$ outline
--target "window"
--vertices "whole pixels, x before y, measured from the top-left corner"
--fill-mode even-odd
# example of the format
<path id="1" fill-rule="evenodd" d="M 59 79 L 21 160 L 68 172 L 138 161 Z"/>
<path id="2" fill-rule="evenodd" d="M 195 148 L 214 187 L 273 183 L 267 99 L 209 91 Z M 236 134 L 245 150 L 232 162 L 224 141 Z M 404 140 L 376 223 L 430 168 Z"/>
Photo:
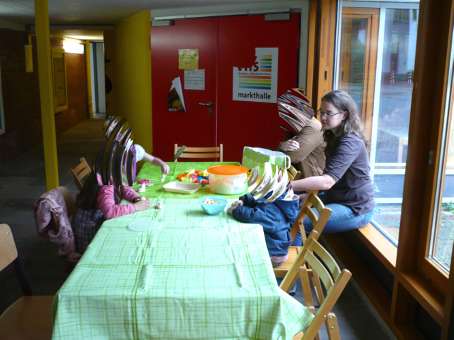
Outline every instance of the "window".
<path id="1" fill-rule="evenodd" d="M 453 85 L 453 51 L 451 46 L 450 67 L 447 88 L 447 98 L 445 108 L 445 115 L 443 120 L 442 133 L 437 168 L 436 192 L 435 197 L 434 211 L 432 219 L 431 234 L 428 250 L 427 258 L 443 271 L 448 273 L 451 260 L 453 242 L 454 240 L 454 138 L 453 109 L 454 100 Z"/>
<path id="2" fill-rule="evenodd" d="M 408 139 L 408 134 L 413 86 L 413 78 L 415 59 L 418 21 L 418 3 L 383 3 L 378 6 L 372 3 L 369 8 L 363 1 L 360 8 L 353 2 L 343 2 L 341 8 L 340 41 L 338 50 L 336 79 L 337 87 L 348 91 L 356 101 L 361 112 L 370 154 L 371 173 L 375 184 L 375 195 L 377 206 L 373 224 L 394 243 L 397 244 L 400 223 Z"/>

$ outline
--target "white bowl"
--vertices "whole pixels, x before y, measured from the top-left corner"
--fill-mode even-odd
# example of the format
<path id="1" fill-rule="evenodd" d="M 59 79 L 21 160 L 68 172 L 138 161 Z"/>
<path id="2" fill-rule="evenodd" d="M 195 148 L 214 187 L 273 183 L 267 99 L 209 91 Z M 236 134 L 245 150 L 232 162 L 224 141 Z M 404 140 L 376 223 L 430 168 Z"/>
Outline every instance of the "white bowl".
<path id="1" fill-rule="evenodd" d="M 198 191 L 201 186 L 200 184 L 196 183 L 187 183 L 176 181 L 171 181 L 173 182 L 169 182 L 164 185 L 163 184 L 163 189 L 168 192 L 180 193 L 189 194 L 196 193 L 194 192 Z"/>
<path id="2" fill-rule="evenodd" d="M 241 166 L 227 165 L 229 166 L 214 166 L 207 169 L 208 174 L 209 188 L 214 193 L 231 195 L 236 194 L 241 194 L 247 191 L 248 186 L 247 169 Z"/>

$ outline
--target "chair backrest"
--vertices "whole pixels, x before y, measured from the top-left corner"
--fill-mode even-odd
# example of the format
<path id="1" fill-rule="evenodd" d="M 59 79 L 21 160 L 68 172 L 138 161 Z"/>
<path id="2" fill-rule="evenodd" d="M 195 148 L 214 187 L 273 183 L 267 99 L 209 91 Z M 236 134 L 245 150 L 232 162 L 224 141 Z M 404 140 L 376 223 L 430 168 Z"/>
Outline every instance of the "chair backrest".
<path id="1" fill-rule="evenodd" d="M 13 236 L 12 232 L 8 224 L 0 224 L 0 272 L 14 262 L 14 268 L 22 290 L 25 295 L 31 295 L 32 293 L 31 289 L 18 258 L 18 254 L 16 245 Z"/>
<path id="2" fill-rule="evenodd" d="M 325 296 L 319 307 L 316 310 L 314 318 L 310 324 L 305 330 L 302 339 L 314 339 L 321 327 L 324 323 L 328 314 L 332 309 L 346 286 L 351 277 L 351 272 L 346 269 L 341 270 L 337 263 L 331 255 L 317 240 L 310 238 L 305 246 L 307 250 L 304 255 L 304 261 L 311 270 L 315 274 L 319 277 L 325 292 Z"/>
<path id="3" fill-rule="evenodd" d="M 222 162 L 223 160 L 223 144 L 213 147 L 187 147 L 189 146 L 174 144 L 174 161 L 178 161 L 180 159 L 217 159 Z"/>
<path id="4" fill-rule="evenodd" d="M 293 285 L 298 275 L 299 269 L 304 263 L 304 256 L 307 251 L 306 245 L 310 239 L 317 240 L 323 231 L 326 224 L 331 214 L 331 209 L 325 207 L 325 206 L 318 196 L 316 192 L 309 192 L 306 197 L 299 214 L 291 229 L 291 236 L 293 240 L 298 232 L 300 232 L 303 242 L 303 246 L 299 253 L 297 258 L 285 276 L 280 286 L 284 291 L 288 291 Z M 311 220 L 313 228 L 308 237 L 306 237 L 306 232 L 304 226 L 304 220 L 306 216 Z"/>
<path id="5" fill-rule="evenodd" d="M 297 179 L 300 174 L 300 170 L 299 172 L 293 165 L 290 165 L 289 169 L 287 170 L 289 179 L 291 181 Z"/>
<path id="6" fill-rule="evenodd" d="M 300 210 L 300 212 L 291 229 L 291 236 L 293 240 L 298 232 L 300 232 L 302 238 L 303 244 L 306 239 L 306 232 L 304 226 L 304 220 L 307 216 L 312 222 L 313 230 L 317 231 L 319 237 L 322 233 L 325 226 L 331 214 L 331 209 L 325 207 L 324 203 L 319 198 L 316 191 L 310 191 L 307 195 Z"/>
<path id="7" fill-rule="evenodd" d="M 2 270 L 15 261 L 18 255 L 17 250 L 11 230 L 8 224 L 0 224 L 0 271 Z"/>
<path id="8" fill-rule="evenodd" d="M 75 167 L 71 168 L 71 171 L 75 181 L 76 186 L 81 190 L 83 186 L 85 180 L 92 171 L 92 170 L 88 163 L 84 157 L 80 158 L 80 163 L 75 166 Z"/>

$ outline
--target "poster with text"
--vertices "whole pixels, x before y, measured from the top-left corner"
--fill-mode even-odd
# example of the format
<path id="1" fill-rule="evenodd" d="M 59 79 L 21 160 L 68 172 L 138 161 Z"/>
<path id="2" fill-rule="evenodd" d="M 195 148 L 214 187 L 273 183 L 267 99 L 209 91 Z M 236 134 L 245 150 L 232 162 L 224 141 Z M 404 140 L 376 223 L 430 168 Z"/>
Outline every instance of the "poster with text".
<path id="1" fill-rule="evenodd" d="M 278 48 L 255 48 L 255 54 L 256 58 L 255 64 L 248 68 L 243 68 L 233 67 L 233 100 L 238 101 L 248 101 L 257 102 L 276 103 L 278 67 Z"/>

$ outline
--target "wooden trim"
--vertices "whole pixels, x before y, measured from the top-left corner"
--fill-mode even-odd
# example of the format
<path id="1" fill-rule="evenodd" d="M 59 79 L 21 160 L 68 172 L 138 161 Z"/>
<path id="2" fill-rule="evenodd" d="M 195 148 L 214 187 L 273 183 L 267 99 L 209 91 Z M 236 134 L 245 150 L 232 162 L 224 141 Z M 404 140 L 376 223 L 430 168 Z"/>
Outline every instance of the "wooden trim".
<path id="1" fill-rule="evenodd" d="M 318 64 L 315 70 L 314 79 L 316 79 L 315 87 L 313 91 L 313 103 L 319 108 L 322 96 L 333 89 L 335 43 L 336 39 L 337 2 L 337 0 L 319 0 L 318 32 L 317 36 L 318 40 Z"/>
<path id="2" fill-rule="evenodd" d="M 439 273 L 433 270 L 425 270 L 427 264 L 425 260 L 427 245 L 429 237 L 435 191 L 434 187 L 436 175 L 436 167 L 430 161 L 430 150 L 434 150 L 438 142 L 439 132 L 438 128 L 443 118 L 443 111 L 446 88 L 446 67 L 449 62 L 449 43 L 445 37 L 450 36 L 451 27 L 450 22 L 451 1 L 445 0 L 441 1 L 436 5 L 429 1 L 425 0 L 420 2 L 420 15 L 416 53 L 415 78 L 410 121 L 407 168 L 405 177 L 401 224 L 399 234 L 399 248 L 397 260 L 398 271 L 414 273 L 420 271 L 423 277 L 428 274 L 438 290 L 442 292 L 446 291 L 446 279 Z M 431 114 L 430 119 L 426 119 L 429 111 Z"/>
<path id="3" fill-rule="evenodd" d="M 425 246 L 422 250 L 425 252 L 419 254 L 420 265 L 423 273 L 433 280 L 440 290 L 446 293 L 449 286 L 445 284 L 448 281 L 449 277 L 441 267 L 430 258 L 430 245 L 433 227 L 435 228 L 433 236 L 434 248 L 436 248 L 439 233 L 441 214 L 441 205 L 443 190 L 445 186 L 445 179 L 447 171 L 447 149 L 442 151 L 442 144 L 444 136 L 443 129 L 445 112 L 447 112 L 447 126 L 446 145 L 449 146 L 449 132 L 452 126 L 453 114 L 453 109 L 454 81 L 452 80 L 449 89 L 447 86 L 450 75 L 449 73 L 451 60 L 450 59 L 450 54 L 452 47 L 452 28 L 446 38 L 448 44 L 443 81 L 443 89 L 442 102 L 436 143 L 434 161 L 434 177 L 432 181 L 432 194 L 431 196 L 429 220 L 427 220 L 427 230 L 424 234 L 425 238 Z M 442 170 L 440 174 L 441 178 L 439 195 L 437 195 L 436 184 L 438 179 L 437 170 L 440 166 Z M 451 4 L 450 13 L 450 23 L 449 27 L 453 27 L 454 21 L 454 6 Z M 439 199 L 439 204 L 435 205 L 436 199 Z M 432 224 L 436 218 L 436 225 Z"/>
<path id="4" fill-rule="evenodd" d="M 372 252 L 378 259 L 390 272 L 394 273 L 395 271 L 397 255 L 397 247 L 393 244 L 376 228 L 373 225 L 369 224 L 368 225 L 355 231 L 358 237 Z"/>
<path id="5" fill-rule="evenodd" d="M 316 35 L 317 13 L 317 0 L 310 1 L 308 21 L 308 27 L 307 60 L 306 85 L 306 94 L 309 99 L 313 102 L 313 98 L 314 77 L 316 49 Z"/>
<path id="6" fill-rule="evenodd" d="M 444 314 L 446 317 L 443 322 L 442 327 L 442 340 L 447 340 L 450 335 L 454 334 L 454 275 L 450 275 L 449 282 L 448 286 L 450 287 L 448 291 L 447 298 L 445 299 Z M 454 258 L 451 259 L 450 273 L 454 273 Z M 453 255 L 454 253 L 454 245 L 453 247 Z"/>
<path id="7" fill-rule="evenodd" d="M 397 273 L 399 282 L 408 290 L 415 299 L 431 316 L 440 326 L 443 322 L 444 317 L 443 304 L 443 296 L 439 292 L 429 285 L 423 281 L 421 279 L 417 274 L 413 273 Z"/>
<path id="8" fill-rule="evenodd" d="M 367 27 L 368 27 L 366 35 L 367 35 L 365 47 L 364 74 L 364 83 L 362 97 L 362 105 L 359 109 L 362 114 L 362 119 L 364 123 L 364 133 L 367 139 L 370 141 L 372 133 L 372 120 L 374 104 L 375 79 L 377 59 L 378 33 L 379 25 L 379 8 L 366 8 L 344 7 L 342 10 L 342 21 L 344 18 L 365 19 L 368 21 Z"/>

